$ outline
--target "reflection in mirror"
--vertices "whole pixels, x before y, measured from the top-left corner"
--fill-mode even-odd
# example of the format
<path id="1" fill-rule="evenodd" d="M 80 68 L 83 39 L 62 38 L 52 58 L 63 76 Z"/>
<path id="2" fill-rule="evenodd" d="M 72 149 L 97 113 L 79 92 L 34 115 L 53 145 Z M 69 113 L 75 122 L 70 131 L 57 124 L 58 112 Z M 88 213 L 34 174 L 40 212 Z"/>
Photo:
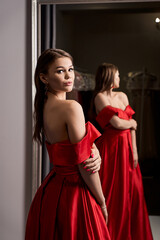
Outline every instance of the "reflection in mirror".
<path id="1" fill-rule="evenodd" d="M 88 120 L 88 113 L 92 94 L 95 84 L 94 78 L 95 72 L 99 64 L 103 62 L 109 62 L 118 66 L 120 73 L 121 82 L 119 91 L 123 91 L 129 96 L 130 104 L 136 112 L 135 118 L 138 122 L 137 139 L 140 166 L 142 171 L 144 188 L 149 214 L 154 215 L 160 215 L 160 191 L 160 126 L 159 122 L 160 116 L 160 73 L 159 69 L 160 55 L 160 32 L 159 23 L 154 20 L 160 16 L 160 3 L 126 3 L 120 4 L 58 5 L 41 5 L 41 51 L 54 47 L 64 49 L 73 56 L 76 73 L 75 87 L 69 98 L 73 98 L 79 101 L 82 105 L 85 113 L 86 121 Z M 43 171 L 42 178 L 44 178 L 51 167 L 46 153 L 45 147 L 43 147 Z"/>

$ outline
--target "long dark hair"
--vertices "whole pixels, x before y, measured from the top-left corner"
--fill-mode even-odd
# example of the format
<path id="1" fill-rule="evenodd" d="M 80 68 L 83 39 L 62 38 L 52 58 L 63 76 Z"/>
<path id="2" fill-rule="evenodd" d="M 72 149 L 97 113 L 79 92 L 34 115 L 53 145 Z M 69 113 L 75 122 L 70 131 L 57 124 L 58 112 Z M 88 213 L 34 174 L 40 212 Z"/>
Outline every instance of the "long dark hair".
<path id="1" fill-rule="evenodd" d="M 59 58 L 66 57 L 70 58 L 73 63 L 73 59 L 72 56 L 68 53 L 60 49 L 48 49 L 44 51 L 38 59 L 37 64 L 35 71 L 35 75 L 34 77 L 36 89 L 36 92 L 34 104 L 34 109 L 35 107 L 34 114 L 35 126 L 34 130 L 33 139 L 42 144 L 42 140 L 43 122 L 43 112 L 44 104 L 47 99 L 45 84 L 40 80 L 40 73 L 47 74 L 50 66 L 55 60 Z"/>
<path id="2" fill-rule="evenodd" d="M 95 121 L 94 120 L 96 116 L 95 106 L 94 102 L 96 95 L 100 92 L 109 91 L 112 87 L 113 83 L 114 85 L 114 80 L 115 74 L 118 70 L 118 67 L 113 64 L 109 63 L 102 63 L 98 68 L 96 72 L 95 81 L 95 88 L 93 92 L 93 96 L 91 101 L 91 105 L 89 113 L 89 117 L 91 121 Z"/>

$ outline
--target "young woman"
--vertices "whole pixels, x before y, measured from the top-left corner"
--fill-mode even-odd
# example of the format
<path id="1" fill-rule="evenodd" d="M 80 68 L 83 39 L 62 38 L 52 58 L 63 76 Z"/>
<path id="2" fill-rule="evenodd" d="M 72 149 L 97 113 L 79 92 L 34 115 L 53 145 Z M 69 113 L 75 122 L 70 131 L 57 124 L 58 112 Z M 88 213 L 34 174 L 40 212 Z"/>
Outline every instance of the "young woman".
<path id="1" fill-rule="evenodd" d="M 74 71 L 72 57 L 64 51 L 59 49 L 48 49 L 42 53 L 38 60 L 35 75 L 36 92 L 35 103 L 35 116 L 36 122 L 35 126 L 34 139 L 42 143 L 42 132 L 46 137 L 46 144 L 51 162 L 53 162 L 54 167 L 38 189 L 31 206 L 28 217 L 26 228 L 26 240 L 39 240 L 37 239 L 48 240 L 55 239 L 59 240 L 92 239 L 90 240 L 110 239 L 107 228 L 107 211 L 98 173 L 100 162 L 96 148 L 93 144 L 94 140 L 101 134 L 89 122 L 85 125 L 84 115 L 81 106 L 76 101 L 70 100 L 66 100 L 66 93 L 72 90 L 74 79 Z M 89 157 L 94 152 L 95 156 Z"/>
<path id="2" fill-rule="evenodd" d="M 104 63 L 98 67 L 96 75 L 96 83 L 92 105 L 96 120 L 103 130 L 103 135 L 95 142 L 98 148 L 102 159 L 102 162 L 100 172 L 100 176 L 103 192 L 105 196 L 109 216 L 108 223 L 108 229 L 112 240 L 148 240 L 152 239 L 152 235 L 143 192 L 142 179 L 140 169 L 138 163 L 138 158 L 136 142 L 136 131 L 137 125 L 136 121 L 132 119 L 132 115 L 135 113 L 129 104 L 127 96 L 122 92 L 113 91 L 113 89 L 119 88 L 120 78 L 118 68 L 112 64 Z"/>

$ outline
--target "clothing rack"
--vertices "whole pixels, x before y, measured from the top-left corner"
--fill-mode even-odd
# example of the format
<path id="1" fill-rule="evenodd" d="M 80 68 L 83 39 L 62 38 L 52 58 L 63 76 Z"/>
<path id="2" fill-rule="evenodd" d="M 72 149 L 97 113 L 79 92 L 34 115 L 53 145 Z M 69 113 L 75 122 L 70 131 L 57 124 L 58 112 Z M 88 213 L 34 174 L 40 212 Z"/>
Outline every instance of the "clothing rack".
<path id="1" fill-rule="evenodd" d="M 145 94 L 149 92 L 149 91 L 153 91 L 160 90 L 160 84 L 155 75 L 146 71 L 148 70 L 145 68 L 144 67 L 143 71 L 135 72 L 129 72 L 128 75 L 126 88 L 131 92 L 133 93 L 137 92 L 140 94 L 141 98 L 141 104 L 140 102 L 141 107 L 140 114 L 139 133 L 139 154 L 141 157 L 142 153 L 142 149 L 143 131 L 142 126 L 144 119 L 144 100 Z"/>
<path id="2" fill-rule="evenodd" d="M 77 71 L 75 71 L 75 80 L 73 89 L 74 89 L 78 91 L 90 91 L 94 90 L 95 86 L 95 78 L 94 74 L 81 72 Z"/>

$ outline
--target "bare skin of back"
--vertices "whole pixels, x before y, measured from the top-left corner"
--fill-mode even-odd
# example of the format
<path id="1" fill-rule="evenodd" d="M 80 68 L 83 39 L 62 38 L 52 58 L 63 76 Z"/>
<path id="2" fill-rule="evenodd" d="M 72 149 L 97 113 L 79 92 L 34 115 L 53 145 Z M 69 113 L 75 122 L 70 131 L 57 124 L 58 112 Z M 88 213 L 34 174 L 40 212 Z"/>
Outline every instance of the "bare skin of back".
<path id="1" fill-rule="evenodd" d="M 64 141 L 67 140 L 71 140 L 69 137 L 68 129 L 67 124 L 67 118 L 70 117 L 72 118 L 72 114 L 71 109 L 73 105 L 77 105 L 71 100 L 59 100 L 54 97 L 55 96 L 50 96 L 46 104 L 45 104 L 43 117 L 44 123 L 44 128 L 46 137 L 48 142 L 51 144 Z"/>

